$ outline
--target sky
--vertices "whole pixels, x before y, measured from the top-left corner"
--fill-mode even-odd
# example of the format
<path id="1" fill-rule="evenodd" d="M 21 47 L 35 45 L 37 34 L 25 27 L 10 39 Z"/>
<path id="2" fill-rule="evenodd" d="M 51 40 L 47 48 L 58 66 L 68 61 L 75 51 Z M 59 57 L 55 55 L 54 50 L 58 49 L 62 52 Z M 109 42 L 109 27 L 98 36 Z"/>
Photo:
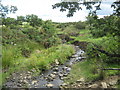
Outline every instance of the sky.
<path id="1" fill-rule="evenodd" d="M 70 18 L 66 16 L 67 14 L 67 12 L 60 12 L 59 9 L 52 9 L 52 5 L 56 4 L 54 3 L 58 3 L 62 0 L 2 0 L 2 4 L 5 5 L 12 5 L 17 6 L 18 10 L 15 14 L 10 14 L 7 16 L 15 18 L 18 16 L 25 16 L 30 14 L 34 14 L 38 16 L 40 16 L 38 17 L 44 20 L 52 20 L 54 22 L 70 22 L 85 21 L 86 19 L 87 14 L 88 16 L 89 11 L 85 9 L 85 8 L 84 6 L 82 12 L 81 10 L 76 12 L 73 17 L 70 17 Z M 116 0 L 104 0 L 106 1 L 102 4 L 101 5 L 102 10 L 101 10 L 97 12 L 99 17 L 101 18 L 102 17 L 108 15 L 109 15 L 114 11 L 111 8 L 110 4 L 114 1 Z"/>

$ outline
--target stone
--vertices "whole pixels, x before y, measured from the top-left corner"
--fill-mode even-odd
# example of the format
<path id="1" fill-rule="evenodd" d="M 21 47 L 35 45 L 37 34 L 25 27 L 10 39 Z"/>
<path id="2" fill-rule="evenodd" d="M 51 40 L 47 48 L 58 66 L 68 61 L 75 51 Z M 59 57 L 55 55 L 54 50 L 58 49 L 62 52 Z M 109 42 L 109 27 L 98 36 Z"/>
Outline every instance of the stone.
<path id="1" fill-rule="evenodd" d="M 57 72 L 53 72 L 53 74 L 57 75 L 58 73 Z"/>
<path id="2" fill-rule="evenodd" d="M 63 76 L 67 76 L 69 74 L 66 73 L 64 74 L 63 75 Z"/>
<path id="3" fill-rule="evenodd" d="M 36 69 L 34 68 L 30 71 L 35 72 L 36 72 Z"/>
<path id="4" fill-rule="evenodd" d="M 55 61 L 55 62 L 58 66 L 59 64 L 59 62 L 57 58 Z"/>
<path id="5" fill-rule="evenodd" d="M 67 86 L 67 83 L 63 83 L 62 86 Z"/>
<path id="6" fill-rule="evenodd" d="M 23 79 L 23 83 L 28 84 L 28 81 L 24 80 Z"/>
<path id="7" fill-rule="evenodd" d="M 86 81 L 84 79 L 84 78 L 82 78 L 76 81 L 78 83 Z"/>
<path id="8" fill-rule="evenodd" d="M 64 74 L 59 74 L 60 77 L 64 76 L 62 75 Z"/>
<path id="9" fill-rule="evenodd" d="M 63 77 L 59 78 L 62 80 L 65 78 Z"/>
<path id="10" fill-rule="evenodd" d="M 88 86 L 90 88 L 97 88 L 98 86 L 98 84 L 93 84 Z"/>
<path id="11" fill-rule="evenodd" d="M 75 58 L 79 56 L 75 54 L 76 55 L 72 55 L 73 58 Z"/>
<path id="12" fill-rule="evenodd" d="M 23 81 L 24 80 L 19 80 L 18 83 L 22 83 Z"/>
<path id="13" fill-rule="evenodd" d="M 26 73 L 31 74 L 31 72 L 29 71 Z"/>
<path id="14" fill-rule="evenodd" d="M 19 84 L 16 86 L 20 87 L 23 85 Z"/>
<path id="15" fill-rule="evenodd" d="M 107 88 L 107 86 L 106 82 L 101 82 L 101 84 L 103 88 Z"/>
<path id="16" fill-rule="evenodd" d="M 64 70 L 68 69 L 68 67 L 64 67 Z"/>
<path id="17" fill-rule="evenodd" d="M 51 77 L 54 78 L 57 76 L 54 74 L 50 74 Z"/>
<path id="18" fill-rule="evenodd" d="M 58 67 L 57 67 L 53 69 L 55 70 L 53 71 L 58 71 Z"/>
<path id="19" fill-rule="evenodd" d="M 111 85 L 115 85 L 117 82 L 117 80 L 112 80 L 108 83 Z"/>
<path id="20" fill-rule="evenodd" d="M 32 84 L 36 84 L 38 82 L 34 80 L 33 82 L 32 80 Z"/>
<path id="21" fill-rule="evenodd" d="M 67 68 L 68 73 L 71 69 L 72 68 Z"/>
<path id="22" fill-rule="evenodd" d="M 55 85 L 52 84 L 46 84 L 47 87 L 51 88 Z"/>
<path id="23" fill-rule="evenodd" d="M 23 78 L 26 79 L 26 77 Z"/>
<path id="24" fill-rule="evenodd" d="M 27 79 L 31 79 L 31 76 L 28 76 Z"/>

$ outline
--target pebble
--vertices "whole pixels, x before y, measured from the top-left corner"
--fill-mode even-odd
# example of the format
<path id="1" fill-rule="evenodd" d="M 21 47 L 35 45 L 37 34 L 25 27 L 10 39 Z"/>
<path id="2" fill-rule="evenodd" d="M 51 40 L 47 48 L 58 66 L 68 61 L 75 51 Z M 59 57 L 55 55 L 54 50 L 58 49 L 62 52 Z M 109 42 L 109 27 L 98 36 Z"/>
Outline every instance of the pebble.
<path id="1" fill-rule="evenodd" d="M 54 68 L 54 71 L 58 71 L 59 70 L 56 66 L 56 68 Z"/>
<path id="2" fill-rule="evenodd" d="M 50 88 L 54 86 L 53 84 L 46 84 L 46 86 Z"/>
<path id="3" fill-rule="evenodd" d="M 54 74 L 50 74 L 51 77 L 54 78 L 57 76 Z"/>
<path id="4" fill-rule="evenodd" d="M 53 74 L 57 75 L 58 73 L 57 72 L 53 72 Z"/>
<path id="5" fill-rule="evenodd" d="M 55 61 L 55 62 L 58 66 L 59 64 L 59 62 L 57 58 Z"/>
<path id="6" fill-rule="evenodd" d="M 37 83 L 37 81 L 32 81 L 32 83 L 33 85 Z"/>
<path id="7" fill-rule="evenodd" d="M 67 83 L 63 83 L 62 86 L 67 86 Z"/>
<path id="8" fill-rule="evenodd" d="M 64 76 L 62 75 L 64 74 L 59 74 L 60 77 Z"/>
<path id="9" fill-rule="evenodd" d="M 80 82 L 84 82 L 85 81 L 84 78 L 82 78 L 76 81 L 78 84 Z"/>
<path id="10" fill-rule="evenodd" d="M 90 88 L 97 88 L 98 86 L 98 84 L 93 84 L 88 86 Z"/>

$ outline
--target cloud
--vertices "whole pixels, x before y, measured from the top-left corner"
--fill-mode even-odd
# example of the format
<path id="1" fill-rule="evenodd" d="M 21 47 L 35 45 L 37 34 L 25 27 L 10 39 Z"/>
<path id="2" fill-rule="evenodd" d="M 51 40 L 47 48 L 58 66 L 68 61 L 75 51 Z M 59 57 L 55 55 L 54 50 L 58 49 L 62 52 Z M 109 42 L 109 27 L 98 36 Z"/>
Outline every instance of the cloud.
<path id="1" fill-rule="evenodd" d="M 28 15 L 29 14 L 33 14 L 37 15 L 44 20 L 48 20 L 48 19 L 53 21 L 56 22 L 68 22 L 81 21 L 79 20 L 84 21 L 86 16 L 88 15 L 88 11 L 84 9 L 86 8 L 84 6 L 82 11 L 77 11 L 74 15 L 73 17 L 69 18 L 65 15 L 67 15 L 67 12 L 60 12 L 59 9 L 52 9 L 52 5 L 54 5 L 54 4 L 59 2 L 62 0 L 4 0 L 2 1 L 4 5 L 14 5 L 18 7 L 18 12 L 17 10 L 16 14 L 9 14 L 8 16 L 12 17 L 16 17 L 21 15 L 24 16 Z M 105 15 L 106 13 L 105 14 L 106 10 L 108 14 L 109 13 L 112 11 L 109 11 L 109 5 L 105 4 L 103 5 L 102 6 L 102 7 L 104 10 L 100 12 L 97 13 L 100 15 Z"/>

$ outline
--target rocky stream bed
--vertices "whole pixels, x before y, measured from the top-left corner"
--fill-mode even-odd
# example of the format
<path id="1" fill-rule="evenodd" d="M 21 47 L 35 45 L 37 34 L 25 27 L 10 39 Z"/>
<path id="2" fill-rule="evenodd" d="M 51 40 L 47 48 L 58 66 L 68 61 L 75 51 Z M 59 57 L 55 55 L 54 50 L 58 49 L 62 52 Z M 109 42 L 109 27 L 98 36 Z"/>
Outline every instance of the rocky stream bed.
<path id="1" fill-rule="evenodd" d="M 79 46 L 75 46 L 76 53 L 73 55 L 62 65 L 56 60 L 55 62 L 56 64 L 52 66 L 53 67 L 49 70 L 42 72 L 42 75 L 41 72 L 39 76 L 32 76 L 33 73 L 35 73 L 35 69 L 33 69 L 30 71 L 24 71 L 24 70 L 20 72 L 16 72 L 12 74 L 8 79 L 7 77 L 7 81 L 4 85 L 5 88 L 59 88 L 63 87 L 64 88 L 68 87 L 72 88 L 70 87 L 77 88 L 111 88 L 111 86 L 115 85 L 117 82 L 118 76 L 111 77 L 106 83 L 106 81 L 90 82 L 85 82 L 84 78 L 80 78 L 82 79 L 76 81 L 74 84 L 70 85 L 69 85 L 65 83 L 64 84 L 64 79 L 66 79 L 68 74 L 69 74 L 71 70 L 71 66 L 76 63 L 80 61 L 84 60 L 85 57 L 83 56 L 84 52 L 84 51 L 79 48 Z"/>
<path id="2" fill-rule="evenodd" d="M 78 47 L 80 46 L 75 46 L 76 52 L 75 54 L 71 56 L 69 60 L 67 60 L 65 64 L 61 65 L 59 63 L 56 59 L 55 63 L 57 63 L 52 67 L 53 68 L 49 70 L 44 72 L 38 76 L 37 77 L 33 77 L 32 74 L 32 72 L 33 74 L 35 70 L 29 71 L 22 71 L 21 73 L 19 72 L 14 73 L 10 76 L 12 77 L 7 78 L 7 82 L 4 85 L 4 87 L 9 88 L 26 88 L 24 87 L 31 88 L 60 88 L 58 87 L 66 85 L 63 81 L 70 72 L 71 68 L 71 65 L 77 62 L 82 60 L 82 59 L 86 57 L 82 57 L 82 54 L 85 52 Z"/>

